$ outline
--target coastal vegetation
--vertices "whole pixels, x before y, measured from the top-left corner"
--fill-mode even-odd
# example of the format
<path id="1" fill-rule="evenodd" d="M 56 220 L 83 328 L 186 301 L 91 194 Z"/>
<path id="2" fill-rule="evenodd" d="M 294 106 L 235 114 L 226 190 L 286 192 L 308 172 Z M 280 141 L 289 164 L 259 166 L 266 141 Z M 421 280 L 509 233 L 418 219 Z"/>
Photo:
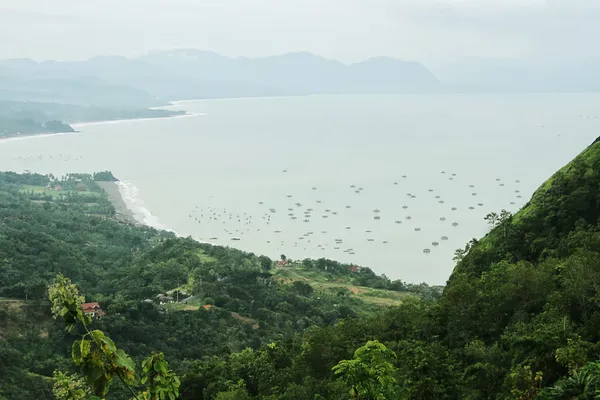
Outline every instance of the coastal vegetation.
<path id="1" fill-rule="evenodd" d="M 600 392 L 600 255 L 600 141 L 596 141 L 539 187 L 530 200 L 516 215 L 497 210 L 486 217 L 492 229 L 485 237 L 473 240 L 455 254 L 456 267 L 444 289 L 392 281 L 362 266 L 348 265 L 329 260 L 290 260 L 283 254 L 278 261 L 229 248 L 199 243 L 191 239 L 117 221 L 109 209 L 103 213 L 82 209 L 83 198 L 107 199 L 90 175 L 71 175 L 61 178 L 30 174 L 0 173 L 0 334 L 0 398 L 13 399 L 52 398 L 52 389 L 74 388 L 90 395 L 123 400 L 154 389 L 148 377 L 148 363 L 159 362 L 156 372 L 168 375 L 166 391 L 183 399 L 525 399 L 597 399 Z M 99 369 L 111 368 L 112 385 L 95 385 L 83 355 L 70 356 L 74 340 L 98 340 L 109 337 L 108 354 Z M 54 302 L 57 293 L 100 303 L 106 316 L 87 320 L 73 302 L 59 320 L 52 320 L 47 288 Z M 61 186 L 59 196 L 37 197 L 48 184 Z M 100 348 L 97 342 L 82 345 L 87 356 Z M 75 316 L 85 327 L 66 331 Z M 162 398 L 155 393 L 142 398 Z"/>
<path id="2" fill-rule="evenodd" d="M 47 133 L 59 133 L 76 131 L 69 125 L 74 123 L 144 118 L 157 118 L 181 115 L 186 112 L 180 111 L 157 109 L 148 109 L 137 106 L 132 106 L 124 108 L 116 108 L 35 102 L 5 101 L 0 101 L 0 138 L 21 135 L 27 135 Z"/>
<path id="3" fill-rule="evenodd" d="M 22 119 L 17 119 L 14 118 L 10 119 L 4 119 L 0 120 L 0 137 L 8 137 L 18 135 L 26 135 L 46 133 L 59 133 L 74 132 L 75 130 L 69 125 L 57 120 L 44 121 L 40 122 L 30 118 Z"/>
<path id="4" fill-rule="evenodd" d="M 103 319 L 94 320 L 91 329 L 101 329 L 138 363 L 153 350 L 162 351 L 180 377 L 191 371 L 191 361 L 242 351 L 247 348 L 258 350 L 261 346 L 285 338 L 289 339 L 312 326 L 331 325 L 344 318 L 353 318 L 381 307 L 345 291 L 331 290 L 300 282 L 283 282 L 278 278 L 275 263 L 267 257 L 246 253 L 233 249 L 202 244 L 188 238 L 176 238 L 173 234 L 146 227 L 119 222 L 114 216 L 114 209 L 96 182 L 115 179 L 110 173 L 72 174 L 62 177 L 0 172 L 0 322 L 1 375 L 0 395 L 10 399 L 49 398 L 54 370 L 70 373 L 78 371 L 70 363 L 69 346 L 74 337 L 64 330 L 62 323 L 51 320 L 47 289 L 59 272 L 74 282 L 87 301 L 99 302 L 105 312 Z M 388 280 L 365 268 L 355 278 L 349 267 L 329 260 L 315 260 L 315 271 L 327 264 L 331 280 L 355 281 L 367 288 L 372 285 L 385 296 Z M 400 281 L 395 288 L 389 287 L 387 297 L 410 293 Z M 124 389 L 115 383 L 114 398 L 127 398 Z M 293 264 L 285 267 L 291 271 L 296 268 Z M 304 268 L 313 261 L 305 260 Z"/>

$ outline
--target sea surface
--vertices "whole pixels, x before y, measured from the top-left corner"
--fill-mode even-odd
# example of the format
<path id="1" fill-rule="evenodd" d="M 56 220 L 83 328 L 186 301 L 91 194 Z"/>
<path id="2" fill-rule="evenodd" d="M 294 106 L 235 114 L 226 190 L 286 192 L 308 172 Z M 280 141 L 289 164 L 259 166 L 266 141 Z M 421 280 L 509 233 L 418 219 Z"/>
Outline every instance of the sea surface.
<path id="1" fill-rule="evenodd" d="M 465 95 L 426 95 L 390 96 L 321 96 L 214 100 L 176 103 L 173 107 L 194 114 L 188 117 L 78 125 L 80 133 L 0 141 L 0 170 L 27 171 L 56 174 L 110 170 L 120 179 L 121 194 L 140 222 L 212 243 L 230 246 L 277 258 L 282 254 L 293 259 L 325 257 L 368 267 L 393 279 L 443 285 L 454 267 L 453 252 L 471 239 L 483 236 L 489 229 L 483 218 L 487 213 L 504 209 L 515 212 L 525 204 L 538 186 L 600 135 L 600 94 Z"/>

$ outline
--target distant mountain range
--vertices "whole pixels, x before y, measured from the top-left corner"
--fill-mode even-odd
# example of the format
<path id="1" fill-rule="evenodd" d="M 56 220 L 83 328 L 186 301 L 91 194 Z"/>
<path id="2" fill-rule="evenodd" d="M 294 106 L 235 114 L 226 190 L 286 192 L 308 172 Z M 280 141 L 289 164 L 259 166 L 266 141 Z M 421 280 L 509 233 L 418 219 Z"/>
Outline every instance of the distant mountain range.
<path id="1" fill-rule="evenodd" d="M 0 100 L 27 100 L 64 102 L 99 106 L 116 102 L 150 106 L 168 100 L 257 96 L 297 95 L 334 93 L 359 94 L 435 92 L 440 90 L 440 81 L 421 63 L 402 61 L 386 57 L 379 57 L 348 65 L 304 52 L 257 58 L 231 58 L 211 52 L 195 50 L 173 50 L 153 53 L 132 59 L 115 56 L 96 57 L 85 61 L 67 62 L 46 61 L 38 62 L 26 59 L 0 60 Z M 77 98 L 88 93 L 88 98 Z"/>
<path id="2" fill-rule="evenodd" d="M 600 91 L 600 62 L 596 60 L 581 62 L 574 60 L 567 62 L 528 62 L 520 60 L 500 60 L 468 58 L 437 68 L 436 73 L 440 79 L 421 63 L 403 61 L 387 57 L 377 57 L 349 65 L 305 52 L 299 52 L 259 58 L 228 57 L 212 52 L 196 50 L 174 50 L 157 52 L 134 58 L 115 56 L 102 56 L 83 61 L 60 62 L 54 61 L 37 62 L 29 59 L 0 60 L 0 101 L 28 101 L 73 104 L 91 107 L 149 107 L 162 105 L 172 100 L 261 96 L 276 96 L 322 94 L 379 94 L 461 92 L 533 92 Z"/>

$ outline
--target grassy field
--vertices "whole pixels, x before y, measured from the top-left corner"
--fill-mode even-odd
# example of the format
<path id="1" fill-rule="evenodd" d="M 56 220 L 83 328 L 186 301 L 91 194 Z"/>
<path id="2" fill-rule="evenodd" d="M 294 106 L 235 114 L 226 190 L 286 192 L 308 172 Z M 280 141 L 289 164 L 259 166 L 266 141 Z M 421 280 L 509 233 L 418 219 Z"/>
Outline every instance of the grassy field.
<path id="1" fill-rule="evenodd" d="M 175 303 L 170 303 L 166 304 L 163 306 L 166 310 L 173 311 L 195 311 L 199 310 L 200 306 L 200 305 L 193 304 L 189 304 L 177 303 L 173 302 Z"/>
<path id="2" fill-rule="evenodd" d="M 396 306 L 401 304 L 407 297 L 416 296 L 412 294 L 353 285 L 350 277 L 338 276 L 312 268 L 306 268 L 296 265 L 292 265 L 286 267 L 274 269 L 273 273 L 274 277 L 284 283 L 290 284 L 296 281 L 304 282 L 312 286 L 317 291 L 333 293 L 345 292 L 350 298 L 355 298 L 369 304 L 380 306 Z"/>
<path id="3" fill-rule="evenodd" d="M 206 255 L 202 250 L 198 249 L 196 252 L 197 257 L 199 258 L 201 262 L 206 263 L 211 263 L 216 261 L 217 260 L 213 257 Z"/>

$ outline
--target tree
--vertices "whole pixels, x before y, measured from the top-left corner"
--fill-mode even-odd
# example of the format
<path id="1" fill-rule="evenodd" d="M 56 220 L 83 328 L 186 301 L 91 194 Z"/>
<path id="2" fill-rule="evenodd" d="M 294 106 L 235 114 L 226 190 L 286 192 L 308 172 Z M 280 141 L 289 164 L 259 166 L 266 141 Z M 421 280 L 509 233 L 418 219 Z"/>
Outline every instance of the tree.
<path id="1" fill-rule="evenodd" d="M 214 400 L 250 400 L 251 398 L 247 391 L 243 380 L 239 380 L 236 384 L 231 386 L 226 392 L 219 392 Z"/>
<path id="2" fill-rule="evenodd" d="M 262 255 L 258 257 L 258 259 L 262 268 L 266 270 L 270 270 L 272 266 L 272 261 L 269 257 Z"/>
<path id="3" fill-rule="evenodd" d="M 310 296 L 314 291 L 314 290 L 311 285 L 303 281 L 297 281 L 293 282 L 292 286 L 297 293 L 303 296 Z"/>
<path id="4" fill-rule="evenodd" d="M 552 387 L 545 392 L 552 398 L 559 399 L 579 399 L 583 400 L 592 399 L 598 399 L 600 396 L 600 363 L 596 362 L 590 362 L 583 367 L 570 373 L 570 376 L 561 379 Z"/>
<path id="5" fill-rule="evenodd" d="M 68 375 L 56 370 L 53 377 L 54 384 L 53 389 L 54 397 L 58 400 L 84 400 L 88 398 L 90 394 L 90 391 L 82 377 L 75 375 Z"/>
<path id="6" fill-rule="evenodd" d="M 505 241 L 507 238 L 508 231 L 509 225 L 512 221 L 513 219 L 513 214 L 504 209 L 502 209 L 499 217 L 498 218 L 497 226 L 501 226 L 502 227 L 503 237 Z"/>
<path id="7" fill-rule="evenodd" d="M 54 390 L 56 398 L 63 399 L 76 400 L 86 398 L 88 391 L 92 393 L 96 399 L 106 397 L 113 379 L 117 377 L 136 400 L 174 400 L 178 397 L 179 379 L 169 368 L 162 353 L 154 354 L 142 361 L 142 371 L 141 384 L 145 385 L 141 391 L 136 391 L 132 388 L 141 381 L 137 376 L 135 363 L 122 349 L 118 349 L 113 341 L 100 330 L 89 330 L 93 318 L 84 314 L 80 306 L 84 299 L 79 293 L 77 286 L 61 274 L 57 274 L 54 283 L 48 287 L 48 295 L 52 305 L 52 313 L 55 319 L 61 319 L 65 322 L 67 331 L 72 332 L 76 327 L 81 326 L 85 332 L 80 340 L 76 340 L 72 346 L 72 357 L 75 364 L 79 367 L 89 387 L 84 389 L 82 381 L 74 376 L 69 376 L 57 371 L 54 378 L 55 382 Z"/>
<path id="8" fill-rule="evenodd" d="M 287 259 L 287 258 L 285 254 L 281 254 L 280 257 L 281 261 L 286 261 Z"/>
<path id="9" fill-rule="evenodd" d="M 511 382 L 512 388 L 510 392 L 513 399 L 520 400 L 534 400 L 540 393 L 543 373 L 539 371 L 534 374 L 532 372 L 530 366 L 524 366 L 520 365 L 513 368 L 507 379 Z"/>
<path id="10" fill-rule="evenodd" d="M 375 340 L 367 343 L 355 351 L 353 359 L 340 361 L 337 365 L 332 368 L 335 374 L 341 380 L 351 387 L 350 393 L 355 400 L 384 400 L 394 398 L 396 382 L 395 376 L 397 371 L 391 361 L 396 358 L 396 354 L 379 341 Z"/>
<path id="11" fill-rule="evenodd" d="M 488 222 L 488 223 L 491 227 L 492 228 L 496 226 L 499 220 L 499 217 L 497 213 L 493 212 L 492 213 L 488 213 L 484 218 L 484 220 Z"/>

